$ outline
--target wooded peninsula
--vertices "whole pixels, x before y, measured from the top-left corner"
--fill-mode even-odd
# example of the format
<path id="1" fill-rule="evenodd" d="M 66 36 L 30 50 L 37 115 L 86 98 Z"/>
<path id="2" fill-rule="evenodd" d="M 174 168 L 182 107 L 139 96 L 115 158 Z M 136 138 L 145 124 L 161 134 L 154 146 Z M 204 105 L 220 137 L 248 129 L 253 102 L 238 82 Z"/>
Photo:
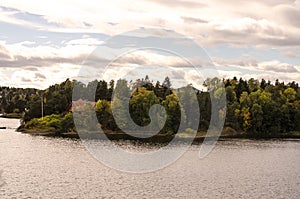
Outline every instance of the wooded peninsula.
<path id="1" fill-rule="evenodd" d="M 167 115 L 166 121 L 159 135 L 175 135 L 179 127 L 182 112 L 179 99 L 176 93 L 177 88 L 172 88 L 171 81 L 167 76 L 162 83 L 158 82 L 154 83 L 147 77 L 131 82 L 123 79 L 107 82 L 103 80 L 95 80 L 86 84 L 73 80 L 68 79 L 62 83 L 53 85 L 44 90 L 29 88 L 20 88 L 0 87 L 0 109 L 3 117 L 21 117 L 21 123 L 19 131 L 34 134 L 57 135 L 76 134 L 72 111 L 76 108 L 82 108 L 91 107 L 95 110 L 99 124 L 104 131 L 110 134 L 118 134 L 122 133 L 115 121 L 112 112 L 112 105 L 114 101 L 111 96 L 116 88 L 121 87 L 131 93 L 129 107 L 131 119 L 138 125 L 145 126 L 151 122 L 149 115 L 150 107 L 155 104 L 160 104 L 165 108 Z M 222 133 L 223 136 L 241 137 L 250 138 L 287 138 L 300 137 L 300 89 L 297 82 L 284 83 L 277 80 L 272 84 L 271 81 L 251 79 L 247 80 L 234 78 L 230 79 L 219 79 L 217 78 L 207 79 L 203 85 L 207 88 L 205 91 L 194 88 L 198 103 L 191 106 L 198 106 L 200 111 L 199 125 L 197 131 L 197 136 L 204 136 L 210 126 L 212 105 L 211 100 L 212 95 L 216 97 L 220 93 L 215 85 L 220 84 L 224 85 L 223 89 L 226 96 L 226 113 L 225 124 Z M 93 88 L 97 88 L 94 97 L 87 97 L 86 92 L 92 92 Z M 76 96 L 72 95 L 75 84 L 80 91 Z"/>

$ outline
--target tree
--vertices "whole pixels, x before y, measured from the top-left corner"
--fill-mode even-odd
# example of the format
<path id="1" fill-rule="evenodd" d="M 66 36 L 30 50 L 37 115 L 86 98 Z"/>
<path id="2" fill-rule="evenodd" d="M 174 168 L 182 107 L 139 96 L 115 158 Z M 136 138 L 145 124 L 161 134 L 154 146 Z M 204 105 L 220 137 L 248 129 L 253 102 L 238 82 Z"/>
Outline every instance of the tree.
<path id="1" fill-rule="evenodd" d="M 199 96 L 197 96 L 200 112 L 199 126 L 198 130 L 201 131 L 206 131 L 208 128 L 210 123 L 211 117 L 211 110 L 212 106 L 211 103 L 210 94 L 207 92 L 203 92 L 197 95 Z"/>
<path id="2" fill-rule="evenodd" d="M 32 95 L 29 102 L 28 102 L 27 106 L 27 110 L 24 115 L 24 120 L 25 122 L 30 120 L 34 118 L 38 118 L 42 116 L 41 113 L 41 97 L 38 95 Z"/>
<path id="3" fill-rule="evenodd" d="M 288 88 L 284 90 L 284 94 L 286 98 L 287 102 L 291 102 L 295 100 L 296 98 L 296 93 L 297 95 L 296 91 L 292 88 Z"/>
<path id="4" fill-rule="evenodd" d="M 173 93 L 173 94 L 168 95 L 164 101 L 162 103 L 167 113 L 167 120 L 164 129 L 165 132 L 168 132 L 173 134 L 177 132 L 180 124 L 181 116 L 181 111 L 178 97 Z"/>
<path id="5" fill-rule="evenodd" d="M 148 125 L 151 121 L 149 115 L 149 111 L 152 106 L 159 103 L 159 99 L 156 96 L 153 91 L 148 91 L 143 87 L 133 92 L 132 97 L 130 101 L 130 111 L 132 119 L 140 126 L 144 126 Z"/>
<path id="6" fill-rule="evenodd" d="M 237 99 L 236 94 L 233 87 L 232 86 L 228 86 L 227 88 L 226 86 L 226 93 L 227 103 L 230 104 L 236 102 Z"/>
<path id="7" fill-rule="evenodd" d="M 244 92 L 247 92 L 248 94 L 249 90 L 247 81 L 245 81 L 241 78 L 240 78 L 238 83 L 237 84 L 235 88 L 235 92 L 236 92 L 237 99 L 239 99 L 241 94 Z"/>
<path id="8" fill-rule="evenodd" d="M 250 128 L 253 133 L 258 133 L 263 131 L 261 131 L 263 120 L 263 113 L 262 106 L 256 103 L 255 102 L 251 108 L 250 113 L 251 111 L 251 121 Z"/>
<path id="9" fill-rule="evenodd" d="M 112 107 L 112 111 L 114 119 L 115 120 L 118 127 L 118 129 L 130 129 L 132 128 L 130 124 L 129 125 L 130 115 L 128 109 L 129 109 L 130 89 L 129 89 L 127 81 L 124 79 L 119 79 L 117 82 L 116 87 L 114 90 L 114 96 L 111 107 Z"/>
<path id="10" fill-rule="evenodd" d="M 96 113 L 98 120 L 101 125 L 101 127 L 105 129 L 106 130 L 117 130 L 117 125 L 116 125 L 113 117 L 111 108 L 111 104 L 109 101 L 105 100 L 98 100 L 95 107 Z"/>
<path id="11" fill-rule="evenodd" d="M 236 112 L 239 112 L 240 108 L 240 106 L 238 102 L 234 102 L 232 103 L 227 103 L 227 110 L 226 117 L 225 126 L 230 127 L 236 130 L 240 130 L 242 122 L 240 121 L 239 123 L 239 114 Z"/>
<path id="12" fill-rule="evenodd" d="M 294 123 L 295 125 L 295 129 L 296 131 L 300 131 L 300 104 L 298 100 L 295 106 L 295 115 L 294 119 L 295 119 Z"/>
<path id="13" fill-rule="evenodd" d="M 100 80 L 98 83 L 95 96 L 95 101 L 102 100 L 104 99 L 107 100 L 109 99 L 109 92 L 107 82 L 103 80 Z"/>
<path id="14" fill-rule="evenodd" d="M 250 107 L 243 107 L 240 113 L 240 117 L 241 117 L 243 122 L 242 125 L 243 130 L 247 132 L 251 126 L 251 114 L 249 108 Z"/>
<path id="15" fill-rule="evenodd" d="M 256 80 L 253 78 L 252 78 L 248 80 L 249 90 L 250 92 L 254 92 L 258 90 L 260 86 L 258 80 Z"/>
<path id="16" fill-rule="evenodd" d="M 136 127 L 137 125 L 146 126 L 152 122 L 149 113 L 151 107 L 156 104 L 161 104 L 166 110 L 168 115 L 167 120 L 162 132 L 168 132 L 172 134 L 176 132 L 182 119 L 185 121 L 193 121 L 200 119 L 198 130 L 203 131 L 207 130 L 209 125 L 213 126 L 216 113 L 212 113 L 215 109 L 219 110 L 219 116 L 225 114 L 224 110 L 220 101 L 226 96 L 227 107 L 225 127 L 231 127 L 238 131 L 244 131 L 253 136 L 265 137 L 269 136 L 273 137 L 278 136 L 283 133 L 290 133 L 300 130 L 300 90 L 299 85 L 295 81 L 287 83 L 276 80 L 275 84 L 263 79 L 260 81 L 252 78 L 247 81 L 241 78 L 225 79 L 212 78 L 205 80 L 204 85 L 208 87 L 205 92 L 195 89 L 190 85 L 172 90 L 170 78 L 166 77 L 162 84 L 158 81 L 154 86 L 148 76 L 144 78 L 139 79 L 129 85 L 127 80 L 121 79 L 117 81 L 116 86 L 113 80 L 108 83 L 103 80 L 94 80 L 86 85 L 75 80 L 71 81 L 69 79 L 59 84 L 51 85 L 46 90 L 0 87 L 0 111 L 3 113 L 20 113 L 24 112 L 23 120 L 27 123 L 32 119 L 32 124 L 37 121 L 44 125 L 41 119 L 33 119 L 41 117 L 42 109 L 41 105 L 43 101 L 44 109 L 44 118 L 50 119 L 46 123 L 52 128 L 63 131 L 71 131 L 73 126 L 71 113 L 68 113 L 72 100 L 80 100 L 87 101 L 86 109 L 94 112 L 94 106 L 90 107 L 93 101 L 97 101 L 96 106 L 96 112 L 98 120 L 102 127 L 106 130 L 120 130 L 116 124 L 116 119 L 120 118 L 119 124 L 123 127 L 129 124 L 129 119 L 132 119 L 130 125 Z M 187 114 L 197 109 L 200 109 L 200 118 L 192 118 Z M 155 124 L 160 125 L 159 120 L 164 121 L 163 115 L 156 111 Z M 83 115 L 82 122 L 88 122 L 89 115 Z M 191 92 L 186 94 L 184 88 L 190 88 Z M 115 98 L 112 102 L 112 93 L 115 93 Z M 215 106 L 213 110 L 212 103 Z M 139 85 L 135 87 L 131 85 Z"/>
<path id="17" fill-rule="evenodd" d="M 260 88 L 262 89 L 266 89 L 264 88 L 269 84 L 263 79 L 262 79 L 260 84 Z"/>
<path id="18" fill-rule="evenodd" d="M 165 77 L 164 81 L 162 85 L 162 86 L 170 89 L 171 87 L 171 83 L 169 77 L 167 77 L 169 76 Z"/>

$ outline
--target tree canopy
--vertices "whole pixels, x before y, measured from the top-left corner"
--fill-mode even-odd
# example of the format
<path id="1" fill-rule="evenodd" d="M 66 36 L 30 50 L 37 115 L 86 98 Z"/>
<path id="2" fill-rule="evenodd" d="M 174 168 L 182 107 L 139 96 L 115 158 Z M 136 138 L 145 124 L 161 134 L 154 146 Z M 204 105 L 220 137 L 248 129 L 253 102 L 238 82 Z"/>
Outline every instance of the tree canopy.
<path id="1" fill-rule="evenodd" d="M 116 124 L 112 111 L 113 106 L 121 108 L 129 105 L 123 103 L 125 98 L 129 99 L 129 104 L 130 116 L 134 123 L 141 126 L 147 126 L 151 121 L 149 115 L 150 107 L 155 104 L 159 104 L 163 106 L 167 113 L 167 117 L 166 122 L 161 133 L 176 133 L 182 118 L 190 120 L 192 118 L 186 118 L 185 113 L 198 106 L 200 114 L 198 131 L 206 131 L 210 125 L 212 110 L 211 96 L 209 92 L 213 91 L 213 96 L 215 100 L 220 99 L 224 89 L 214 86 L 220 83 L 224 83 L 227 103 L 227 110 L 226 114 L 225 127 L 229 127 L 238 132 L 244 132 L 250 135 L 260 137 L 276 136 L 279 134 L 290 133 L 296 131 L 300 131 L 300 89 L 297 82 L 291 82 L 287 83 L 276 80 L 274 84 L 263 79 L 260 81 L 252 78 L 248 80 L 234 78 L 221 80 L 216 78 L 206 80 L 204 84 L 208 90 L 200 92 L 197 88 L 193 88 L 196 94 L 198 104 L 193 102 L 186 107 L 187 111 L 182 109 L 178 95 L 180 88 L 173 89 L 170 78 L 166 77 L 162 84 L 160 82 L 152 83 L 147 75 L 146 78 L 139 79 L 134 82 L 120 79 L 115 83 L 115 81 L 94 80 L 86 85 L 80 82 L 68 79 L 62 83 L 53 85 L 44 90 L 0 87 L 0 103 L 1 112 L 6 113 L 18 112 L 23 113 L 23 120 L 26 124 L 33 119 L 41 117 L 42 103 L 44 116 L 55 114 L 68 115 L 66 122 L 71 125 L 75 125 L 71 121 L 72 117 L 69 113 L 69 107 L 72 106 L 72 100 L 83 100 L 87 102 L 95 102 L 95 110 L 99 123 L 103 129 L 114 131 L 121 130 Z M 74 86 L 80 88 L 76 95 L 71 96 Z M 121 119 L 126 112 L 119 112 Z M 189 96 L 185 101 L 189 101 L 193 97 Z M 94 91 L 94 95 L 88 95 L 86 94 Z M 162 116 L 157 115 L 158 119 Z"/>

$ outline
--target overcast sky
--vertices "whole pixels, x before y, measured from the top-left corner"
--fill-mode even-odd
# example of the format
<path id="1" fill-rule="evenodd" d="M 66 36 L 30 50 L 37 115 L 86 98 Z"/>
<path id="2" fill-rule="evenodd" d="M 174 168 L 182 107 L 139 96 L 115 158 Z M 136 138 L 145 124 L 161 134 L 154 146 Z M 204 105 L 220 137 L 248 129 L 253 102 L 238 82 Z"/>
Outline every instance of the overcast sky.
<path id="1" fill-rule="evenodd" d="M 61 82 L 67 78 L 76 78 L 83 62 L 89 54 L 111 37 L 134 29 L 153 28 L 158 28 L 183 35 L 203 47 L 218 71 L 220 77 L 263 78 L 271 80 L 300 81 L 300 0 L 264 0 L 256 1 L 234 0 L 212 0 L 208 1 L 194 0 L 185 1 L 181 0 L 144 0 L 108 1 L 56 0 L 46 1 L 28 0 L 24 1 L 8 0 L 0 0 L 0 85 L 23 87 L 30 87 L 45 88 L 52 84 Z M 105 78 L 115 78 L 122 73 L 126 73 L 130 64 L 144 64 L 161 66 L 166 65 L 173 67 L 187 78 L 195 78 L 192 72 L 185 69 L 184 63 L 177 56 L 162 54 L 148 50 L 134 52 L 123 57 L 119 60 L 117 69 Z M 161 37 L 167 42 L 173 34 L 157 35 Z M 195 59 L 192 50 L 185 56 L 189 59 Z"/>

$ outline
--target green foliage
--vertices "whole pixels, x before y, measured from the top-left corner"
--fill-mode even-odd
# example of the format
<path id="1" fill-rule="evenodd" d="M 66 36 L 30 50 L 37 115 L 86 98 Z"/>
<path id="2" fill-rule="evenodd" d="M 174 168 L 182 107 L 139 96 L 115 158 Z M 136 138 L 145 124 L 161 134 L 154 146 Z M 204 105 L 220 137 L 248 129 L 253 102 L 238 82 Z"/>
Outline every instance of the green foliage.
<path id="1" fill-rule="evenodd" d="M 60 131 L 63 132 L 67 132 L 71 131 L 69 132 L 75 131 L 74 122 L 72 113 L 68 113 L 66 114 L 65 114 L 60 123 Z"/>
<path id="2" fill-rule="evenodd" d="M 247 82 L 241 79 L 238 83 L 235 83 L 235 93 L 237 97 L 237 104 L 234 99 L 234 94 L 232 91 L 232 81 L 228 79 L 229 80 L 224 80 L 226 88 L 227 100 L 227 109 L 226 126 L 232 127 L 237 130 L 245 131 L 250 135 L 257 137 L 272 137 L 277 136 L 282 133 L 287 133 L 299 130 L 299 115 L 300 115 L 298 106 L 299 102 L 299 98 L 297 97 L 298 85 L 297 83 L 293 82 L 286 85 L 282 82 L 276 81 L 274 85 L 264 80 L 260 82 L 257 80 L 251 79 Z"/>
<path id="3" fill-rule="evenodd" d="M 262 106 L 256 103 L 254 103 L 250 111 L 252 120 L 251 121 L 251 129 L 253 133 L 261 132 L 261 128 L 263 123 L 263 113 Z"/>
<path id="4" fill-rule="evenodd" d="M 24 111 L 27 106 L 26 105 L 30 98 L 38 92 L 38 90 L 37 89 L 27 88 L 26 89 L 18 88 L 0 87 L 0 112 L 5 113 L 20 113 Z M 17 112 L 15 111 L 18 110 Z"/>
<path id="5" fill-rule="evenodd" d="M 148 114 L 150 109 L 151 106 L 152 108 L 152 105 L 157 104 L 159 103 L 159 99 L 156 96 L 153 91 L 145 90 L 147 89 L 143 87 L 139 89 L 134 91 L 130 100 L 130 110 L 131 117 L 135 123 L 141 126 L 145 126 L 149 124 L 151 122 Z"/>
<path id="6" fill-rule="evenodd" d="M 58 133 L 73 131 L 74 131 L 74 127 L 73 118 L 71 113 L 66 113 L 68 114 L 54 114 L 46 116 L 42 118 L 35 118 L 26 123 L 24 126 L 25 129 L 36 129 L 37 131 L 41 131 L 46 132 L 46 131 Z"/>
<path id="7" fill-rule="evenodd" d="M 176 133 L 182 119 L 189 121 L 199 119 L 199 124 L 198 131 L 206 131 L 209 127 L 211 121 L 212 101 L 217 101 L 223 98 L 226 92 L 227 106 L 227 113 L 220 109 L 219 114 L 226 116 L 225 127 L 239 131 L 245 132 L 252 136 L 260 137 L 277 136 L 283 133 L 289 133 L 295 131 L 300 131 L 300 89 L 296 82 L 285 83 L 278 80 L 273 84 L 269 81 L 263 80 L 260 81 L 252 78 L 248 80 L 234 78 L 221 80 L 217 78 L 207 79 L 204 84 L 207 88 L 205 92 L 194 89 L 196 95 L 191 95 L 187 93 L 186 95 L 178 95 L 184 90 L 171 88 L 171 81 L 167 76 L 162 84 L 157 81 L 155 85 L 150 82 L 148 75 L 145 78 L 139 79 L 134 82 L 129 82 L 121 79 L 117 81 L 116 86 L 113 80 L 108 83 L 103 80 L 99 81 L 95 80 L 86 85 L 80 82 L 67 80 L 59 84 L 55 84 L 44 90 L 0 87 L 0 107 L 2 113 L 8 113 L 23 114 L 24 127 L 29 129 L 46 127 L 44 129 L 59 132 L 75 131 L 72 113 L 68 112 L 72 104 L 72 92 L 75 85 L 78 89 L 78 93 L 73 96 L 73 100 L 77 100 L 81 99 L 87 103 L 82 110 L 95 111 L 99 122 L 102 128 L 113 131 L 119 131 L 112 113 L 112 108 L 118 110 L 115 116 L 120 118 L 122 125 L 126 126 L 127 122 L 128 114 L 137 125 L 145 126 L 150 123 L 149 111 L 151 106 L 158 104 L 162 105 L 165 109 L 167 113 L 167 119 L 165 124 L 161 133 L 170 134 Z M 90 115 L 82 113 L 82 125 L 88 126 L 93 130 L 94 126 L 89 124 Z M 188 112 L 195 109 L 196 106 L 200 111 L 200 118 L 188 118 Z M 184 110 L 179 102 L 183 101 L 187 103 Z M 127 113 L 125 108 L 129 100 L 129 113 Z M 161 120 L 162 116 L 157 114 L 158 122 Z M 41 120 L 42 112 L 44 113 L 44 118 Z M 114 93 L 114 99 L 112 102 L 112 93 Z M 90 102 L 96 102 L 95 107 Z M 221 85 L 225 85 L 225 91 L 224 89 Z"/>
<path id="8" fill-rule="evenodd" d="M 287 101 L 290 102 L 294 101 L 296 97 L 296 93 L 297 95 L 296 91 L 292 88 L 286 88 L 284 91 L 284 96 L 285 96 Z"/>
<path id="9" fill-rule="evenodd" d="M 180 124 L 181 114 L 181 110 L 178 97 L 174 94 L 170 94 L 172 95 L 168 95 L 164 101 L 163 100 L 162 104 L 165 109 L 167 113 L 167 118 L 166 123 L 164 129 L 164 131 L 168 132 L 176 133 L 178 129 Z"/>
<path id="10" fill-rule="evenodd" d="M 299 100 L 296 104 L 295 102 L 295 119 L 294 117 L 295 121 L 294 123 L 295 125 L 295 129 L 293 130 L 297 131 L 300 131 L 300 105 Z"/>
<path id="11" fill-rule="evenodd" d="M 98 120 L 101 125 L 101 127 L 105 129 L 106 130 L 118 130 L 118 128 L 114 120 L 112 113 L 111 106 L 111 102 L 110 102 L 106 100 L 98 100 L 96 104 L 96 113 Z"/>

